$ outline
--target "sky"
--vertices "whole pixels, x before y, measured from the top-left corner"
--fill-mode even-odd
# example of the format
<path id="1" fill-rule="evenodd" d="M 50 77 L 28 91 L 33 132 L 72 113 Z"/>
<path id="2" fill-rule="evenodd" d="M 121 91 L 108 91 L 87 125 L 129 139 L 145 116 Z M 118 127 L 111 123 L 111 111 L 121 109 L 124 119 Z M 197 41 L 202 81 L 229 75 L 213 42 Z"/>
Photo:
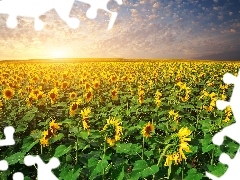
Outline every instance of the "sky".
<path id="1" fill-rule="evenodd" d="M 18 26 L 13 29 L 7 27 L 6 22 L 9 15 L 0 13 L 0 59 L 30 59 L 53 58 L 141 58 L 148 58 L 199 59 L 215 58 L 219 59 L 222 57 L 230 59 L 234 57 L 240 59 L 240 0 L 123 0 L 123 5 L 118 5 L 115 0 L 110 0 L 107 6 L 109 10 L 119 13 L 112 29 L 107 31 L 110 14 L 100 9 L 95 19 L 90 19 L 86 17 L 86 13 L 90 6 L 89 5 L 76 0 L 72 6 L 69 16 L 78 18 L 80 21 L 80 26 L 76 29 L 72 29 L 62 20 L 54 9 L 46 12 L 40 18 L 44 23 L 44 29 L 40 31 L 35 31 L 34 26 L 34 18 L 17 16 L 18 22 Z M 9 0 L 1 0 L 0 5 L 4 1 L 11 1 Z"/>

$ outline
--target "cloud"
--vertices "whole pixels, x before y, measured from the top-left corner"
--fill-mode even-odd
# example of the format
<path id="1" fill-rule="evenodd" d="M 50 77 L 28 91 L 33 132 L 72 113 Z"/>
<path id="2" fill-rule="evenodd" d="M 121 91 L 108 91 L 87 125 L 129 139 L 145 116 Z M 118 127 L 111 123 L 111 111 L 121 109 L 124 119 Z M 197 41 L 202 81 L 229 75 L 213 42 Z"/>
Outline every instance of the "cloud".
<path id="1" fill-rule="evenodd" d="M 99 9 L 97 18 L 92 20 L 86 17 L 86 13 L 88 6 L 83 3 L 75 3 L 70 16 L 79 18 L 81 26 L 77 29 L 70 29 L 64 21 L 59 18 L 55 11 L 46 12 L 41 18 L 44 22 L 45 26 L 43 31 L 37 32 L 33 29 L 34 19 L 19 17 L 19 24 L 17 29 L 8 29 L 6 26 L 7 15 L 0 15 L 0 22 L 2 26 L 0 30 L 0 41 L 2 58 L 14 55 L 14 57 L 46 57 L 55 49 L 62 49 L 67 52 L 69 56 L 80 57 L 86 56 L 97 57 L 164 57 L 169 58 L 174 57 L 183 58 L 187 58 L 204 54 L 211 54 L 226 50 L 230 47 L 235 50 L 240 46 L 239 41 L 236 37 L 240 31 L 239 12 L 232 8 L 227 1 L 223 6 L 220 2 L 216 5 L 217 1 L 203 1 L 190 0 L 186 1 L 180 0 L 174 0 L 170 1 L 164 0 L 130 0 L 125 2 L 121 7 L 112 2 L 107 5 L 113 11 L 118 11 L 118 16 L 112 30 L 107 31 L 107 28 L 111 14 Z"/>

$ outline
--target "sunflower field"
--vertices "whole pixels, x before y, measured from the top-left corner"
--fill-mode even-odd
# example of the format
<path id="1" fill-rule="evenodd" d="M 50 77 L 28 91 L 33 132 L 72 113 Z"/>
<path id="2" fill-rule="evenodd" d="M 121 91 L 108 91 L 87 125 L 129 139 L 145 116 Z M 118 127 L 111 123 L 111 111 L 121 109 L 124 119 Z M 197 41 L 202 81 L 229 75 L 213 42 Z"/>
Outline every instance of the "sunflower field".
<path id="1" fill-rule="evenodd" d="M 43 62 L 4 62 L 0 63 L 1 72 L 0 77 L 1 94 L 0 99 L 0 138 L 4 139 L 4 128 L 12 125 L 15 129 L 14 138 L 16 144 L 12 146 L 0 147 L 0 160 L 6 159 L 10 167 L 5 171 L 0 171 L 0 179 L 12 179 L 12 175 L 16 172 L 23 172 L 25 180 L 36 179 L 38 166 L 26 166 L 23 159 L 27 155 L 39 155 L 46 164 L 53 157 L 59 158 L 60 166 L 52 171 L 59 180 L 75 180 L 79 179 L 102 180 L 135 180 L 139 179 L 156 180 L 164 179 L 185 180 L 195 180 L 208 179 L 205 175 L 206 171 L 220 177 L 227 170 L 227 166 L 220 163 L 218 159 L 222 152 L 227 152 L 232 159 L 238 148 L 238 144 L 232 140 L 226 138 L 222 146 L 215 146 L 212 142 L 213 135 L 235 121 L 230 107 L 222 111 L 216 109 L 216 100 L 229 100 L 234 86 L 224 84 L 223 75 L 228 72 L 237 75 L 240 64 L 235 62 L 187 61 L 155 61 L 109 62 Z"/>

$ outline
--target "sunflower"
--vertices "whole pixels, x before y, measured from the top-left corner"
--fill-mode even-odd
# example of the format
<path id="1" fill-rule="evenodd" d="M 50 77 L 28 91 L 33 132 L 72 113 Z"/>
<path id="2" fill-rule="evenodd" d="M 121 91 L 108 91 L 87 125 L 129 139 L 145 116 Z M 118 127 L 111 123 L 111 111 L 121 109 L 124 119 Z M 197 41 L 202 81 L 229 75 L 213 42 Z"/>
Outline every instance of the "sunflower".
<path id="1" fill-rule="evenodd" d="M 49 124 L 50 129 L 53 135 L 55 135 L 58 129 L 59 131 L 60 127 L 59 123 L 56 123 L 55 120 L 52 120 Z"/>
<path id="2" fill-rule="evenodd" d="M 178 133 L 178 135 L 180 142 L 179 152 L 182 157 L 182 158 L 186 160 L 186 156 L 184 155 L 183 150 L 187 152 L 191 152 L 190 148 L 189 150 L 189 144 L 185 141 L 191 141 L 191 138 L 187 138 L 187 136 L 188 136 L 192 133 L 186 126 L 185 128 L 181 128 Z"/>
<path id="3" fill-rule="evenodd" d="M 73 92 L 69 94 L 69 98 L 71 99 L 75 99 L 73 98 L 77 97 L 77 94 L 74 92 Z"/>
<path id="4" fill-rule="evenodd" d="M 168 114 L 169 114 L 169 118 L 173 118 L 174 121 L 178 122 L 179 115 L 178 112 L 174 112 L 174 110 L 170 110 Z"/>
<path id="5" fill-rule="evenodd" d="M 112 98 L 112 100 L 117 100 L 117 89 L 115 89 L 111 92 Z"/>
<path id="6" fill-rule="evenodd" d="M 138 100 L 141 105 L 144 101 L 144 91 L 142 90 L 141 89 L 138 93 L 139 97 Z"/>
<path id="7" fill-rule="evenodd" d="M 90 102 L 93 97 L 92 90 L 91 89 L 85 94 L 86 102 Z"/>
<path id="8" fill-rule="evenodd" d="M 64 81 L 62 84 L 62 88 L 63 90 L 67 89 L 67 88 L 69 84 L 67 81 Z"/>
<path id="9" fill-rule="evenodd" d="M 154 125 L 150 122 L 148 122 L 143 129 L 142 132 L 143 137 L 147 138 L 151 137 L 151 132 L 155 131 L 154 130 Z"/>
<path id="10" fill-rule="evenodd" d="M 158 108 L 161 104 L 161 100 L 162 94 L 157 90 L 155 94 L 155 103 L 157 106 Z"/>
<path id="11" fill-rule="evenodd" d="M 89 83 L 87 81 L 85 84 L 85 88 L 86 90 L 90 90 L 91 87 Z"/>
<path id="12" fill-rule="evenodd" d="M 25 90 L 29 93 L 32 91 L 32 86 L 26 86 Z"/>
<path id="13" fill-rule="evenodd" d="M 90 126 L 88 125 L 87 121 L 84 120 L 82 121 L 84 130 L 89 130 Z"/>
<path id="14" fill-rule="evenodd" d="M 40 93 L 40 90 L 39 89 L 35 89 L 31 91 L 33 92 L 32 93 L 36 96 Z"/>
<path id="15" fill-rule="evenodd" d="M 41 146 L 43 146 L 44 147 L 49 145 L 49 136 L 48 131 L 43 131 L 42 134 L 42 139 L 41 137 L 40 142 Z"/>
<path id="16" fill-rule="evenodd" d="M 83 108 L 85 109 L 81 110 L 80 114 L 82 115 L 82 119 L 86 121 L 87 120 L 89 119 L 89 116 L 91 112 L 91 108 Z"/>
<path id="17" fill-rule="evenodd" d="M 44 137 L 43 136 L 40 140 L 40 142 L 41 146 L 46 147 L 44 146 L 49 146 L 49 139 L 48 139 Z"/>
<path id="18" fill-rule="evenodd" d="M 72 118 L 75 114 L 78 108 L 78 103 L 75 102 L 71 104 L 69 110 L 70 108 L 70 112 L 69 113 Z"/>
<path id="19" fill-rule="evenodd" d="M 120 123 L 118 118 L 117 120 L 114 116 L 112 119 L 110 116 L 108 120 L 107 118 L 107 123 L 103 128 L 102 132 L 104 132 L 106 137 L 105 140 L 110 146 L 114 146 L 116 142 L 120 140 L 120 137 L 122 133 L 122 126 L 120 126 L 121 122 Z"/>
<path id="20" fill-rule="evenodd" d="M 44 92 L 40 91 L 37 95 L 37 100 L 38 100 L 42 99 L 45 95 L 44 96 Z"/>
<path id="21" fill-rule="evenodd" d="M 33 98 L 33 97 L 29 95 L 30 96 L 26 98 L 26 100 L 28 107 L 31 107 L 32 106 Z"/>
<path id="22" fill-rule="evenodd" d="M 94 84 L 94 89 L 98 89 L 100 86 L 100 81 L 96 80 L 95 80 L 93 84 Z"/>
<path id="23" fill-rule="evenodd" d="M 51 102 L 53 105 L 55 101 L 56 101 L 58 97 L 58 90 L 59 89 L 55 88 L 51 90 L 48 94 L 51 100 Z"/>
<path id="24" fill-rule="evenodd" d="M 14 91 L 14 90 L 10 88 L 7 88 L 3 90 L 3 97 L 8 100 L 9 100 L 13 97 L 15 92 Z"/>

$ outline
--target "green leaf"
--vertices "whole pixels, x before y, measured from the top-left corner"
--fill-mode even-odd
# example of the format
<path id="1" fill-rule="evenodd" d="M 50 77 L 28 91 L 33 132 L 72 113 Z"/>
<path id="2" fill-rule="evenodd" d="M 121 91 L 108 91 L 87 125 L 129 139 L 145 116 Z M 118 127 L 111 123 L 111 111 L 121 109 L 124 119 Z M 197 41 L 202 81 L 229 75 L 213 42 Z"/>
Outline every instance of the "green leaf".
<path id="1" fill-rule="evenodd" d="M 83 131 L 79 133 L 79 136 L 85 140 L 88 140 L 88 132 L 87 131 Z"/>
<path id="2" fill-rule="evenodd" d="M 148 165 L 146 161 L 144 160 L 139 160 L 135 162 L 134 165 L 131 175 L 131 179 L 133 180 L 138 179 L 143 175 L 141 174 L 144 169 L 148 168 Z"/>
<path id="3" fill-rule="evenodd" d="M 203 174 L 196 172 L 198 171 L 194 168 L 190 169 L 187 173 L 187 176 L 183 179 L 185 180 L 201 180 L 203 178 Z"/>
<path id="4" fill-rule="evenodd" d="M 10 156 L 4 159 L 8 162 L 8 165 L 12 165 L 17 163 L 23 159 L 24 159 L 25 153 L 26 152 L 18 152 L 14 154 L 13 154 Z"/>
<path id="5" fill-rule="evenodd" d="M 153 166 L 147 168 L 143 170 L 141 174 L 142 176 L 141 175 L 142 179 L 144 177 L 148 177 L 148 176 L 156 174 L 159 170 L 159 167 L 157 165 L 153 165 Z"/>
<path id="6" fill-rule="evenodd" d="M 35 107 L 29 111 L 23 116 L 22 120 L 28 122 L 32 120 L 34 118 L 37 111 L 37 107 L 36 109 Z"/>
<path id="7" fill-rule="evenodd" d="M 64 145 L 59 145 L 56 149 L 54 155 L 54 157 L 58 157 L 57 158 L 62 156 L 67 153 L 72 149 L 72 146 L 67 147 Z"/>
<path id="8" fill-rule="evenodd" d="M 68 165 L 66 166 L 68 167 L 63 167 L 61 170 L 61 172 L 59 176 L 59 180 L 75 180 L 79 179 L 80 173 L 82 169 L 78 166 L 79 165 L 72 167 L 74 166 Z"/>
<path id="9" fill-rule="evenodd" d="M 91 179 L 100 173 L 102 173 L 105 168 L 107 167 L 108 163 L 108 161 L 104 159 L 99 161 L 98 162 L 95 169 L 92 171 L 90 178 Z"/>
<path id="10" fill-rule="evenodd" d="M 59 133 L 59 134 L 56 135 L 58 136 L 53 137 L 50 139 L 50 143 L 55 143 L 57 141 L 62 140 L 60 139 L 64 138 L 64 134 L 63 133 Z"/>
<path id="11" fill-rule="evenodd" d="M 140 153 L 141 151 L 141 147 L 136 144 L 128 143 L 126 144 L 117 144 L 116 147 L 116 153 L 120 153 L 120 154 L 124 153 L 130 155 L 136 155 L 136 153 Z"/>
<path id="12" fill-rule="evenodd" d="M 89 159 L 88 162 L 88 167 L 90 168 L 96 166 L 97 162 L 98 164 L 98 159 L 97 159 L 93 157 Z"/>
<path id="13" fill-rule="evenodd" d="M 22 123 L 23 124 L 18 124 L 17 128 L 16 129 L 16 133 L 19 132 L 24 132 L 27 128 L 28 126 L 26 124 Z"/>
<path id="14" fill-rule="evenodd" d="M 213 148 L 214 150 L 215 145 L 211 144 L 207 145 L 204 145 L 202 148 L 203 153 L 205 153 L 211 151 Z"/>
<path id="15" fill-rule="evenodd" d="M 209 172 L 210 173 L 214 175 L 219 177 L 223 175 L 226 171 L 228 167 L 227 166 L 220 163 L 218 163 L 217 166 L 210 165 L 208 166 Z"/>
<path id="16" fill-rule="evenodd" d="M 113 179 L 111 180 L 123 180 L 124 176 L 124 165 L 122 164 L 118 166 L 114 168 L 114 169 L 111 176 L 112 176 Z"/>
<path id="17" fill-rule="evenodd" d="M 23 140 L 22 151 L 23 152 L 27 153 L 28 152 L 40 141 L 38 140 L 33 141 L 33 138 L 30 136 L 28 137 Z"/>

